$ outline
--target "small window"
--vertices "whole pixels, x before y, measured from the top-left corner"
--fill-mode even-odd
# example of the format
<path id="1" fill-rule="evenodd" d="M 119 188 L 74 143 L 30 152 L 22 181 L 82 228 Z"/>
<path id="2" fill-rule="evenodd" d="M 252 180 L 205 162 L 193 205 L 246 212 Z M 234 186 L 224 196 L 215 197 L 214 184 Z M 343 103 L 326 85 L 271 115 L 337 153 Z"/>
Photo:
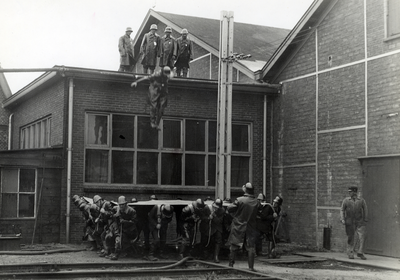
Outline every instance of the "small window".
<path id="1" fill-rule="evenodd" d="M 21 128 L 20 133 L 20 145 L 21 149 L 26 149 L 43 148 L 50 147 L 51 145 L 50 139 L 51 117 L 47 117 L 36 122 L 28 125 Z"/>
<path id="2" fill-rule="evenodd" d="M 185 133 L 186 139 L 185 144 L 186 142 L 186 150 L 189 151 L 205 151 L 205 121 L 193 120 L 186 120 L 186 129 Z"/>
<path id="3" fill-rule="evenodd" d="M 400 35 L 400 1 L 398 0 L 387 0 L 387 37 L 391 37 L 395 36 Z"/>
<path id="4" fill-rule="evenodd" d="M 35 217 L 35 206 L 36 184 L 36 169 L 2 169 L 1 184 L 1 218 L 18 218 Z"/>

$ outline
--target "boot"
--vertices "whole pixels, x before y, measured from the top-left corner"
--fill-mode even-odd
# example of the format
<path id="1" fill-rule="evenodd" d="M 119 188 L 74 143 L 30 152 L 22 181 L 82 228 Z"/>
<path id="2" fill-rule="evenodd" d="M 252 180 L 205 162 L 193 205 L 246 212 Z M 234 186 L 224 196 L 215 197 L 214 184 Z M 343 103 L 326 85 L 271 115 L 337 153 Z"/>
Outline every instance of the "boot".
<path id="1" fill-rule="evenodd" d="M 220 263 L 219 258 L 220 244 L 216 244 L 215 246 L 214 255 L 214 261 L 215 263 L 219 263 L 219 261 Z"/>
<path id="2" fill-rule="evenodd" d="M 233 267 L 234 263 L 235 263 L 236 251 L 232 251 L 231 249 L 229 256 L 229 267 Z"/>
<path id="3" fill-rule="evenodd" d="M 248 262 L 249 270 L 252 271 L 257 271 L 254 268 L 255 252 L 253 251 L 249 251 L 248 254 Z"/>

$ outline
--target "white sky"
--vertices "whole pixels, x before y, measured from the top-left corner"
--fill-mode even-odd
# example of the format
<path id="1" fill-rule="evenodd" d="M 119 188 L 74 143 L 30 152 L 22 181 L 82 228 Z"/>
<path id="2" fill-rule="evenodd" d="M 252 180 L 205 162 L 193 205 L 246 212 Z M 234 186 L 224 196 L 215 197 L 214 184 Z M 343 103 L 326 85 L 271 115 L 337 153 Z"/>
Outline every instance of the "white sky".
<path id="1" fill-rule="evenodd" d="M 153 9 L 157 11 L 208 18 L 220 19 L 221 11 L 234 11 L 234 22 L 248 23 L 292 29 L 314 0 L 173 0 L 0 0 L 0 63 L 2 68 L 50 68 L 55 65 L 110 70 L 117 70 L 119 66 L 118 40 L 125 32 L 126 27 L 131 26 L 134 31 L 131 37 L 133 38 L 143 21 L 149 9 Z M 5 73 L 6 78 L 13 94 L 43 73 Z"/>

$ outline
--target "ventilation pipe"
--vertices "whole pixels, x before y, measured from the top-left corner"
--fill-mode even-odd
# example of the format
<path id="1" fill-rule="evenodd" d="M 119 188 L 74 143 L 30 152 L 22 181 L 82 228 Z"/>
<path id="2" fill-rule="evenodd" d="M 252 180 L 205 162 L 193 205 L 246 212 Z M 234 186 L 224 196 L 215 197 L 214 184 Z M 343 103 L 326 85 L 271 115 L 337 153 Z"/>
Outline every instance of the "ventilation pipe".
<path id="1" fill-rule="evenodd" d="M 72 131 L 73 125 L 72 127 L 73 121 L 73 86 L 74 88 L 73 77 L 69 81 L 69 86 L 68 109 L 68 136 L 67 159 L 67 186 L 66 209 L 66 243 L 69 244 L 70 234 L 70 214 L 71 210 L 70 206 L 71 202 L 71 186 L 72 152 Z"/>

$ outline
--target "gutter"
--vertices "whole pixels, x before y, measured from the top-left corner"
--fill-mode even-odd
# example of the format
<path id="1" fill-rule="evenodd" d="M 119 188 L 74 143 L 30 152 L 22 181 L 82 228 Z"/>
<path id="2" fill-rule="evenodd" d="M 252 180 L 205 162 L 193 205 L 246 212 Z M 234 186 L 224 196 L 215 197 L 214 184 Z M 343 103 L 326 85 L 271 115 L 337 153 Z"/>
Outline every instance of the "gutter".
<path id="1" fill-rule="evenodd" d="M 67 154 L 67 185 L 66 208 L 66 243 L 69 244 L 70 234 L 70 219 L 71 207 L 70 209 L 71 201 L 71 185 L 72 163 L 72 139 L 73 117 L 73 98 L 74 90 L 73 92 L 74 84 L 73 78 L 69 78 L 69 85 L 68 108 L 68 138 L 67 143 L 68 141 Z"/>
<path id="2" fill-rule="evenodd" d="M 12 136 L 12 120 L 14 113 L 11 113 L 9 117 L 8 132 L 8 150 L 11 150 L 12 146 L 11 142 Z"/>

